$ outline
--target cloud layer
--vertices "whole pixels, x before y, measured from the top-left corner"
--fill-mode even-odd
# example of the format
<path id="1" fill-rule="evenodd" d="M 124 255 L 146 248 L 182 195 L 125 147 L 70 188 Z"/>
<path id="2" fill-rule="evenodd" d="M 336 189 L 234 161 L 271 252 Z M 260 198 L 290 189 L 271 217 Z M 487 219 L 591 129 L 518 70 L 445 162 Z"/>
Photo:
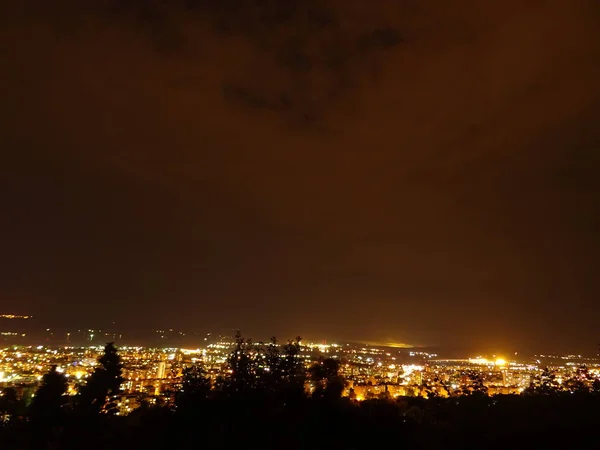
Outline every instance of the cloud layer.
<path id="1" fill-rule="evenodd" d="M 173 2 L 7 2 L 0 28 L 3 62 L 0 84 L 0 136 L 6 151 L 0 199 L 5 209 L 0 225 L 4 257 L 0 293 L 50 317 L 58 304 L 66 317 L 93 318 L 106 305 L 133 323 L 165 321 L 200 327 L 241 327 L 255 333 L 278 333 L 496 347 L 562 342 L 595 345 L 590 311 L 597 312 L 594 268 L 598 261 L 598 184 L 594 173 L 598 163 L 600 88 L 600 10 L 595 0 L 477 1 L 296 1 L 189 1 Z"/>

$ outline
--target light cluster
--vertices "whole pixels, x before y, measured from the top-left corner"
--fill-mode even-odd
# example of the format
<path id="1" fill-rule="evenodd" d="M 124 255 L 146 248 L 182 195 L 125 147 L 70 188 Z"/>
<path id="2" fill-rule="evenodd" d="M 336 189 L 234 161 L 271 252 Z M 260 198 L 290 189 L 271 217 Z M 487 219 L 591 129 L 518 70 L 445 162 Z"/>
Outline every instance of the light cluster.
<path id="1" fill-rule="evenodd" d="M 517 394 L 542 382 L 545 364 L 536 356 L 528 361 L 510 361 L 498 356 L 490 358 L 480 356 L 462 359 L 440 359 L 437 354 L 421 351 L 348 344 L 343 345 L 302 342 L 300 357 L 307 367 L 317 361 L 330 357 L 339 361 L 341 374 L 347 382 L 343 394 L 358 401 L 373 398 L 390 398 L 404 396 L 443 397 L 481 392 L 487 394 Z M 181 383 L 182 371 L 190 365 L 201 364 L 212 381 L 228 373 L 227 358 L 234 344 L 231 339 L 223 339 L 195 349 L 178 348 L 120 347 L 119 352 L 123 366 L 122 396 L 117 400 L 122 414 L 126 414 L 143 402 L 168 402 Z M 69 384 L 68 394 L 74 395 L 94 370 L 104 347 L 98 346 L 78 347 L 62 346 L 40 346 L 12 346 L 0 350 L 0 388 L 16 386 L 24 397 L 33 396 L 42 376 L 53 366 L 67 377 Z M 600 376 L 599 362 L 588 358 L 584 361 L 577 355 L 552 358 L 552 379 L 558 388 L 570 389 L 574 380 L 579 380 L 580 385 L 589 385 Z M 584 363 L 586 367 L 584 375 L 581 368 Z M 309 382 L 306 390 L 312 389 Z"/>

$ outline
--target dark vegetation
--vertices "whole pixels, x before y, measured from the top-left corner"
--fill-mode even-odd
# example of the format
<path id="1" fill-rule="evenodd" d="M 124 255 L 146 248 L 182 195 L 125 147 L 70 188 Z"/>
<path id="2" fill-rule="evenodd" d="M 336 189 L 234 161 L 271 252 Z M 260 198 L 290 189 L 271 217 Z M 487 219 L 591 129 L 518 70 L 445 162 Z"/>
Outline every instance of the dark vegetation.
<path id="1" fill-rule="evenodd" d="M 120 358 L 114 345 L 108 344 L 97 368 L 75 396 L 66 396 L 67 379 L 53 367 L 44 377 L 31 404 L 25 407 L 13 388 L 4 389 L 0 402 L 0 417 L 4 418 L 0 432 L 0 449 L 162 449 L 264 449 L 268 450 L 321 449 L 375 449 L 379 448 L 418 449 L 560 449 L 600 448 L 600 382 L 590 383 L 586 368 L 580 368 L 571 379 L 559 386 L 551 370 L 545 370 L 522 395 L 488 396 L 484 387 L 475 377 L 472 389 L 450 398 L 442 398 L 433 394 L 427 399 L 421 397 L 381 398 L 358 402 L 342 395 L 345 383 L 336 359 L 326 359 L 306 369 L 300 357 L 299 340 L 279 346 L 275 343 L 256 345 L 238 335 L 235 347 L 229 357 L 227 374 L 212 383 L 203 367 L 198 365 L 184 368 L 179 387 L 172 395 L 172 403 L 156 406 L 143 405 L 127 416 L 117 415 L 119 387 L 122 381 Z M 309 395 L 305 388 L 307 381 L 314 388 Z"/>

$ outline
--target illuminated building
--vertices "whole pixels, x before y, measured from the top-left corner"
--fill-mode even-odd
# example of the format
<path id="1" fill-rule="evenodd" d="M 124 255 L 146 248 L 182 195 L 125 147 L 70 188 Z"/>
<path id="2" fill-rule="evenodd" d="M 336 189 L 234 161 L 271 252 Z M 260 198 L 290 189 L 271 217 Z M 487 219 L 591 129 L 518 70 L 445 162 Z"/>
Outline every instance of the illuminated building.
<path id="1" fill-rule="evenodd" d="M 166 366 L 166 362 L 162 361 L 161 360 L 158 365 L 156 377 L 158 379 L 163 379 L 165 378 Z"/>
<path id="2" fill-rule="evenodd" d="M 583 359 L 578 355 L 544 357 L 551 362 L 523 363 L 496 358 L 448 359 L 437 359 L 435 354 L 394 349 L 386 349 L 362 345 L 332 345 L 303 343 L 300 354 L 306 368 L 328 356 L 340 361 L 340 373 L 348 382 L 344 395 L 351 396 L 358 401 L 374 398 L 392 398 L 404 396 L 428 396 L 431 392 L 442 397 L 457 395 L 474 383 L 470 375 L 475 374 L 488 390 L 488 394 L 518 394 L 529 386 L 533 377 L 538 376 L 542 367 L 549 365 L 557 375 L 557 380 L 567 379 L 582 363 L 587 366 L 591 378 L 584 380 L 587 384 L 600 377 L 600 361 L 596 359 Z M 122 394 L 118 414 L 129 414 L 140 401 L 167 403 L 173 399 L 169 392 L 175 391 L 181 383 L 182 368 L 195 364 L 203 364 L 212 382 L 228 372 L 226 361 L 234 343 L 230 340 L 220 339 L 192 349 L 139 347 L 120 346 L 119 353 L 123 367 Z M 103 345 L 85 345 L 87 346 L 51 345 L 23 346 L 8 346 L 0 351 L 0 390 L 11 385 L 31 396 L 45 373 L 54 365 L 67 376 L 69 383 L 68 395 L 77 393 L 77 385 L 84 383 L 97 366 L 97 359 L 102 354 Z M 86 333 L 92 333 L 87 329 L 81 329 Z M 310 392 L 310 382 L 306 388 Z"/>

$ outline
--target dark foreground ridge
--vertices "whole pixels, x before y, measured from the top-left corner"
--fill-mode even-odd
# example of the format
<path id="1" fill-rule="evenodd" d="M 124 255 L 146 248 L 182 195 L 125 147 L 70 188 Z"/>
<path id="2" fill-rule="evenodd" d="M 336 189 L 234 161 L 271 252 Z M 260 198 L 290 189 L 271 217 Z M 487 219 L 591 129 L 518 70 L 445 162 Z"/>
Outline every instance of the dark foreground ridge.
<path id="1" fill-rule="evenodd" d="M 122 367 L 116 347 L 108 343 L 97 367 L 85 385 L 80 386 L 76 395 L 67 396 L 66 378 L 53 367 L 44 377 L 32 402 L 27 406 L 11 388 L 4 389 L 0 398 L 0 449 L 86 449 L 90 450 L 179 449 L 309 449 L 313 450 L 398 448 L 403 449 L 489 449 L 599 448 L 600 444 L 600 381 L 591 379 L 583 367 L 578 373 L 578 377 L 560 384 L 548 369 L 520 395 L 488 396 L 482 383 L 473 383 L 471 388 L 449 397 L 443 397 L 431 390 L 426 397 L 401 397 L 393 399 L 385 395 L 359 402 L 350 397 L 342 397 L 345 381 L 339 372 L 339 362 L 333 359 L 325 359 L 307 368 L 299 356 L 299 339 L 284 345 L 266 344 L 256 345 L 238 335 L 235 346 L 228 359 L 226 375 L 212 382 L 201 365 L 193 365 L 184 369 L 180 384 L 166 404 L 150 405 L 146 403 L 128 415 L 120 416 L 118 407 Z"/>

